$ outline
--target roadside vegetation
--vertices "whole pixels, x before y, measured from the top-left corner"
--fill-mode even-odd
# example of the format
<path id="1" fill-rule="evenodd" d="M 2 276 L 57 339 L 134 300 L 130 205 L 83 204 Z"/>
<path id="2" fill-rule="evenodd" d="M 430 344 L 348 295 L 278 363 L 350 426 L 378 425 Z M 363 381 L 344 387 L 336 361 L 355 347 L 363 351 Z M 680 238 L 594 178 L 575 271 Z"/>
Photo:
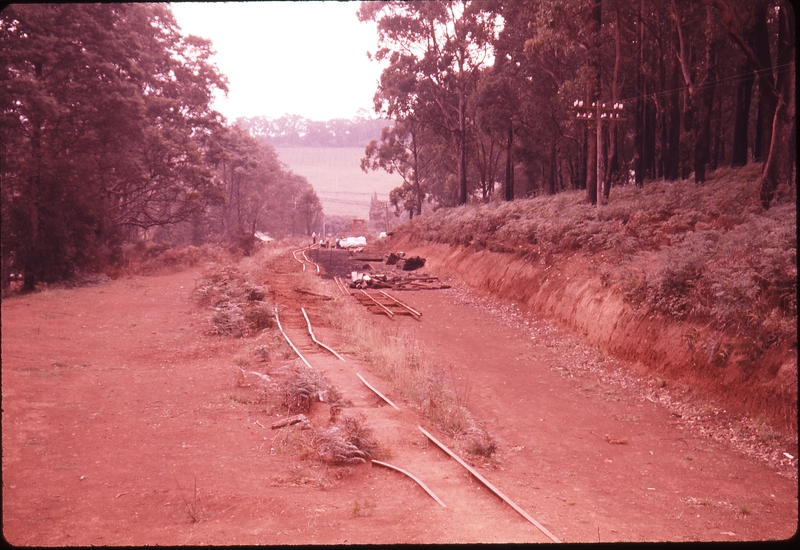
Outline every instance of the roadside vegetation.
<path id="1" fill-rule="evenodd" d="M 614 188 L 610 202 L 599 209 L 586 203 L 582 191 L 564 192 L 550 196 L 439 210 L 415 219 L 398 228 L 397 234 L 418 243 L 431 242 L 513 254 L 532 262 L 554 265 L 577 253 L 592 258 L 605 286 L 617 290 L 631 309 L 644 316 L 659 314 L 675 321 L 691 321 L 710 326 L 735 338 L 748 340 L 750 348 L 747 359 L 752 363 L 772 348 L 796 349 L 797 325 L 797 240 L 795 191 L 785 191 L 784 198 L 767 211 L 759 203 L 759 165 L 750 165 L 741 169 L 719 169 L 701 186 L 690 180 L 649 182 L 642 188 L 631 185 Z"/>
<path id="2" fill-rule="evenodd" d="M 178 248 L 193 245 L 237 246 L 247 253 L 258 230 L 275 238 L 313 232 L 321 223 L 322 206 L 310 182 L 283 166 L 273 148 L 224 118 L 210 106 L 215 92 L 227 90 L 226 77 L 213 65 L 211 42 L 181 33 L 167 4 L 15 4 L 0 10 L 0 55 L 4 86 L 0 131 L 0 204 L 3 222 L 0 233 L 0 287 L 4 292 L 19 284 L 29 293 L 39 286 L 124 268 L 125 249 L 140 242 Z"/>

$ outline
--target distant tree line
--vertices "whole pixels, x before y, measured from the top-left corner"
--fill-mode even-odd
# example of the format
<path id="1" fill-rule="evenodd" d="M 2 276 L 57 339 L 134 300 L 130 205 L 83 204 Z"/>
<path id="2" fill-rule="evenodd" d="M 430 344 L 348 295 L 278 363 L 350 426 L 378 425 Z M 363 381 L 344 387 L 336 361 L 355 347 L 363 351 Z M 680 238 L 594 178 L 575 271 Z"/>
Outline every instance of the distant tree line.
<path id="1" fill-rule="evenodd" d="M 793 170 L 796 163 L 795 46 L 795 13 L 789 0 L 545 0 L 522 2 L 507 0 L 461 0 L 436 2 L 362 2 L 359 20 L 376 22 L 380 39 L 374 59 L 386 63 L 374 101 L 375 112 L 396 122 L 366 148 L 361 168 L 398 173 L 404 180 L 390 198 L 398 211 L 419 215 L 424 199 L 442 207 L 462 204 L 472 200 L 489 200 L 500 190 L 505 200 L 568 189 L 585 189 L 588 203 L 607 200 L 612 186 L 658 178 L 706 180 L 706 170 L 762 162 L 761 203 L 768 209 L 779 185 L 794 186 Z"/>
<path id="2" fill-rule="evenodd" d="M 318 222 L 322 209 L 318 198 L 307 180 L 286 170 L 273 150 L 239 127 L 227 125 L 223 117 L 209 107 L 214 89 L 226 90 L 226 80 L 210 61 L 211 45 L 207 40 L 181 34 L 167 4 L 59 4 L 13 5 L 0 12 L 0 169 L 2 286 L 7 287 L 12 273 L 23 276 L 25 290 L 33 290 L 38 282 L 53 282 L 73 276 L 76 272 L 98 270 L 120 261 L 124 245 L 148 239 L 183 244 L 232 241 L 259 229 L 275 236 L 307 232 Z"/>
<path id="3" fill-rule="evenodd" d="M 275 147 L 363 147 L 381 133 L 382 128 L 393 122 L 389 120 L 369 118 L 364 116 L 357 116 L 352 119 L 334 119 L 326 121 L 313 121 L 297 115 L 285 115 L 276 119 L 264 116 L 237 118 L 237 124 L 261 140 Z"/>

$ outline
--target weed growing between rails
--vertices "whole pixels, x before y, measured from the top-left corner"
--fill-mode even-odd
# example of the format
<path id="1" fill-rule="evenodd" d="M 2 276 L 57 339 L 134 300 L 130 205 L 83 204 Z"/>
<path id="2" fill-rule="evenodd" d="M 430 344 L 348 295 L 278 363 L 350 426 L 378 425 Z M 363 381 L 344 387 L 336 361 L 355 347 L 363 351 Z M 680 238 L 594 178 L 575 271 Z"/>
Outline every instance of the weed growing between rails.
<path id="1" fill-rule="evenodd" d="M 259 285 L 252 281 L 269 281 L 270 276 L 267 266 L 271 259 L 286 253 L 289 248 L 285 246 L 270 246 L 264 245 L 255 255 L 244 258 L 235 264 L 230 261 L 210 264 L 196 282 L 192 296 L 199 305 L 213 308 L 214 312 L 211 317 L 211 333 L 222 336 L 249 337 L 259 334 L 262 330 L 274 327 L 274 305 L 268 297 L 269 285 Z"/>
<path id="2" fill-rule="evenodd" d="M 496 450 L 496 442 L 471 415 L 467 409 L 470 387 L 468 381 L 460 386 L 454 375 L 452 367 L 437 364 L 408 335 L 400 333 L 397 329 L 384 329 L 366 318 L 362 308 L 357 306 L 352 300 L 334 294 L 333 298 L 319 304 L 327 319 L 326 324 L 340 330 L 347 342 L 345 351 L 353 353 L 372 365 L 376 374 L 384 377 L 430 421 L 450 436 L 457 447 L 483 459 L 491 458 Z M 322 296 L 330 294 L 330 289 L 316 273 L 307 270 L 291 274 L 295 288 L 307 294 Z M 259 277 L 269 280 L 271 267 L 268 260 L 261 264 Z"/>
<path id="3" fill-rule="evenodd" d="M 469 383 L 459 387 L 451 369 L 438 364 L 411 338 L 397 328 L 382 328 L 364 317 L 363 309 L 350 300 L 337 298 L 328 305 L 330 323 L 340 329 L 358 355 L 372 366 L 376 374 L 384 377 L 430 421 L 451 437 L 458 448 L 485 459 L 491 458 L 497 446 L 496 442 L 471 415 L 466 407 L 469 396 Z"/>
<path id="4" fill-rule="evenodd" d="M 197 480 L 194 476 L 193 494 L 188 499 L 176 478 L 176 484 L 186 507 L 191 523 L 198 523 L 207 520 L 208 518 L 205 508 L 202 504 L 197 486 Z"/>
<path id="5" fill-rule="evenodd" d="M 323 489 L 329 487 L 348 472 L 351 465 L 365 464 L 373 457 L 379 458 L 382 453 L 363 415 L 342 414 L 343 408 L 352 406 L 323 374 L 300 363 L 274 325 L 275 305 L 266 285 L 258 285 L 253 281 L 265 281 L 272 286 L 275 276 L 286 275 L 278 269 L 270 270 L 271 260 L 288 252 L 284 247 L 264 248 L 254 256 L 240 260 L 236 265 L 211 265 L 197 281 L 192 295 L 198 304 L 214 310 L 210 318 L 212 325 L 210 333 L 218 337 L 251 338 L 250 354 L 233 357 L 234 387 L 246 390 L 249 396 L 237 392 L 225 394 L 222 399 L 238 406 L 257 406 L 270 416 L 282 417 L 272 428 L 279 429 L 268 450 L 295 455 L 305 462 L 307 471 L 317 470 L 317 474 L 277 478 L 278 483 L 312 482 Z M 313 287 L 315 280 L 293 274 L 290 288 Z M 195 501 L 183 498 L 193 521 L 200 521 L 202 517 Z M 274 283 L 280 293 L 280 283 Z M 347 472 L 339 471 L 344 465 Z"/>

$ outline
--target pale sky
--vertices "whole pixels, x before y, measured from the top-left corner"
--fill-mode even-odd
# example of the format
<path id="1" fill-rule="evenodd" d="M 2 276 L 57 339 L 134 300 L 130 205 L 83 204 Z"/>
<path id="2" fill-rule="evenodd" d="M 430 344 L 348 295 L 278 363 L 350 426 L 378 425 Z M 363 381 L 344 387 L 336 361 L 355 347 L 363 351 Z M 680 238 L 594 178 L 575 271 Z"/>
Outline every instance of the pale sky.
<path id="1" fill-rule="evenodd" d="M 183 35 L 190 34 L 210 39 L 216 52 L 213 61 L 228 78 L 228 98 L 218 97 L 213 106 L 231 122 L 242 116 L 265 116 L 276 118 L 286 114 L 296 114 L 312 120 L 351 119 L 363 108 L 367 117 L 375 117 L 372 102 L 382 67 L 367 58 L 367 53 L 376 51 L 377 37 L 374 23 L 360 23 L 356 15 L 360 2 L 264 2 L 172 3 L 171 8 Z"/>

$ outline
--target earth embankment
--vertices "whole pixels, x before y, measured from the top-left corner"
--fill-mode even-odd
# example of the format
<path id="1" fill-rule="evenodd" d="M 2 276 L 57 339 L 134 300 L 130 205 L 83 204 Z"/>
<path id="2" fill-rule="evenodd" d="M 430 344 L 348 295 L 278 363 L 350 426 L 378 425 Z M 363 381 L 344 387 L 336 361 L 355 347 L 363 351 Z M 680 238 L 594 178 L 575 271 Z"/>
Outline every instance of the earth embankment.
<path id="1" fill-rule="evenodd" d="M 426 268 L 441 276 L 450 276 L 478 290 L 511 300 L 577 333 L 588 343 L 609 354 L 632 361 L 638 367 L 663 379 L 663 383 L 678 383 L 690 386 L 697 393 L 741 414 L 766 417 L 776 430 L 796 431 L 797 401 L 797 351 L 789 346 L 779 347 L 761 357 L 757 369 L 747 359 L 747 338 L 736 338 L 710 327 L 688 322 L 677 322 L 659 314 L 636 312 L 617 290 L 604 283 L 600 263 L 603 259 L 577 253 L 552 262 L 531 259 L 518 254 L 433 243 L 421 243 L 399 235 L 390 242 L 390 248 L 426 258 Z"/>

